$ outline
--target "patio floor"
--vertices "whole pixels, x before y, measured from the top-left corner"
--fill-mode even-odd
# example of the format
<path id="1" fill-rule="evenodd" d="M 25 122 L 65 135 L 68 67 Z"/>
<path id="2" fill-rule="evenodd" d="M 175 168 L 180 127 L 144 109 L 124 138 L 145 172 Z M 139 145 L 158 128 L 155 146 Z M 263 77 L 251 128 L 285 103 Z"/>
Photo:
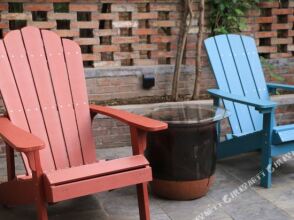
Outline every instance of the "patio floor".
<path id="1" fill-rule="evenodd" d="M 271 189 L 264 189 L 256 185 L 250 188 L 238 196 L 230 203 L 224 204 L 215 211 L 209 216 L 203 219 L 228 220 L 249 220 L 253 219 L 280 220 L 294 219 L 294 159 L 284 164 L 273 173 L 273 185 Z M 193 220 L 204 211 L 223 201 L 224 196 L 228 195 L 246 181 L 257 174 L 259 169 L 259 157 L 257 153 L 252 153 L 222 161 L 217 164 L 216 181 L 207 196 L 197 200 L 189 201 L 169 201 L 150 195 L 151 217 L 152 220 Z M 123 189 L 115 190 L 64 202 L 53 205 L 49 207 L 49 219 L 52 220 L 116 220 L 128 220 L 139 219 L 136 198 L 135 187 L 128 187 Z M 16 220 L 20 219 L 24 220 L 35 219 L 35 212 L 34 207 L 20 207 L 8 209 L 0 207 L 0 219 L 7 220 Z M 101 150 L 97 152 L 100 157 L 110 159 L 130 154 L 130 147 Z M 0 182 L 5 174 L 5 161 L 2 157 L 0 160 Z M 21 169 L 20 165 L 16 166 Z"/>

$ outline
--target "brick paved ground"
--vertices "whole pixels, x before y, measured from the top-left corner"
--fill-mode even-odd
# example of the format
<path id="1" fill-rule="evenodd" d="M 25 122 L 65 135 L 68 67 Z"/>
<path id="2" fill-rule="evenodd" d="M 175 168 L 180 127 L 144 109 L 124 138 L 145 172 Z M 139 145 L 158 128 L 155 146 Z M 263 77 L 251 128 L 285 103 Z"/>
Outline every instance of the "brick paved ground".
<path id="1" fill-rule="evenodd" d="M 227 204 L 205 219 L 216 220 L 241 220 L 246 219 L 271 220 L 281 220 L 294 219 L 294 161 L 290 161 L 280 167 L 273 175 L 273 187 L 270 189 L 263 189 L 256 185 L 239 196 L 231 203 Z M 192 220 L 208 207 L 211 207 L 221 201 L 223 196 L 231 192 L 240 185 L 258 172 L 259 166 L 257 153 L 248 154 L 232 159 L 222 161 L 217 164 L 216 181 L 208 195 L 200 199 L 191 201 L 170 201 L 158 198 L 151 194 L 151 220 Z M 138 212 L 134 186 L 122 189 L 106 192 L 95 195 L 59 203 L 49 207 L 49 212 L 50 220 L 81 220 L 85 219 L 90 220 L 95 219 L 104 220 L 129 220 L 138 219 Z M 11 220 L 16 220 L 20 219 L 24 220 L 35 219 L 35 212 L 33 207 L 21 207 L 11 209 L 7 209 L 0 207 L 0 219 Z M 101 157 L 110 159 L 130 154 L 130 148 L 120 148 L 103 150 L 99 150 L 98 153 Z M 5 165 L 2 157 L 0 160 L 0 171 L 2 177 L 4 175 Z"/>

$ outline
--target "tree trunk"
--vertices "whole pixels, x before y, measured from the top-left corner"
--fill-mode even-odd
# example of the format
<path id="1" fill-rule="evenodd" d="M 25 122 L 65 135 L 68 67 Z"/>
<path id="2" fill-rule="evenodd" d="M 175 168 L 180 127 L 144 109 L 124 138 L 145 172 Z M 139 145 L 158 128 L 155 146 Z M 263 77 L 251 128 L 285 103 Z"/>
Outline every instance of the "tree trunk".
<path id="1" fill-rule="evenodd" d="M 192 24 L 193 15 L 192 8 L 192 0 L 185 0 L 184 2 L 184 6 L 182 16 L 179 37 L 177 50 L 176 61 L 174 72 L 173 82 L 172 87 L 172 100 L 177 102 L 178 98 L 178 84 L 180 76 L 180 72 L 183 58 L 186 44 L 187 38 L 188 33 Z M 187 21 L 188 19 L 188 23 L 187 25 Z"/>
<path id="2" fill-rule="evenodd" d="M 199 98 L 200 94 L 200 78 L 202 71 L 202 54 L 203 36 L 204 29 L 205 15 L 205 0 L 200 0 L 200 4 L 199 9 L 200 11 L 199 16 L 199 20 L 198 24 L 199 28 L 198 35 L 196 53 L 196 57 L 195 76 L 195 81 L 193 94 L 192 99 L 194 100 Z"/>

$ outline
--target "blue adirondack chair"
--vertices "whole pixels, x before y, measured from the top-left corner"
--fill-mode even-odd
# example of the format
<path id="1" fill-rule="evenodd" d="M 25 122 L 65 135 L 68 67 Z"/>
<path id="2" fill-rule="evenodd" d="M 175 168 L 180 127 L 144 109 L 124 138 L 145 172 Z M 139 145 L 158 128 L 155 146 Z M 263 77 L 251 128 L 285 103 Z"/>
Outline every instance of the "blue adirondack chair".
<path id="1" fill-rule="evenodd" d="M 226 140 L 218 143 L 217 155 L 219 159 L 228 157 L 243 153 L 257 150 L 261 150 L 261 166 L 262 170 L 265 174 L 261 180 L 261 186 L 268 188 L 271 186 L 271 175 L 272 157 L 287 153 L 294 150 L 294 125 L 290 125 L 276 126 L 274 115 L 275 111 L 276 103 L 270 100 L 269 93 L 279 89 L 294 90 L 294 86 L 271 83 L 266 83 L 264 75 L 255 42 L 252 37 L 230 34 L 228 35 L 221 35 L 209 38 L 205 40 L 205 45 L 213 72 L 217 81 L 218 89 L 209 89 L 208 92 L 213 96 L 215 105 L 219 105 L 221 100 L 225 108 L 229 110 L 231 114 L 229 118 L 232 134 L 226 134 Z"/>

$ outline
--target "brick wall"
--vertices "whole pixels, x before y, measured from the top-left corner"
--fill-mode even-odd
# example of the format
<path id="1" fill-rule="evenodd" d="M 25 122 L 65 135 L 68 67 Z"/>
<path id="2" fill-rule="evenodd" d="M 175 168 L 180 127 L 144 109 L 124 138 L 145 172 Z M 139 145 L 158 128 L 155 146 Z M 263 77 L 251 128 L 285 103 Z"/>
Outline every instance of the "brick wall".
<path id="1" fill-rule="evenodd" d="M 86 0 L 72 1 L 66 0 L 38 1 L 19 0 L 8 2 L 0 3 L 0 38 L 10 30 L 19 28 L 26 25 L 33 25 L 41 28 L 50 29 L 56 32 L 61 36 L 72 39 L 79 43 L 82 48 L 84 63 L 88 67 L 123 66 L 139 66 L 167 64 L 174 64 L 175 60 L 180 21 L 181 7 L 181 0 Z M 252 10 L 247 17 L 249 25 L 244 33 L 252 35 L 256 38 L 260 53 L 267 58 L 287 58 L 293 56 L 294 46 L 293 42 L 294 32 L 293 28 L 294 16 L 294 2 L 287 0 L 281 3 L 277 1 L 261 3 L 257 10 Z M 184 64 L 195 65 L 196 34 L 198 30 L 196 17 L 189 34 L 184 60 Z M 198 0 L 194 1 L 194 9 L 196 16 L 198 11 Z"/>
<path id="2" fill-rule="evenodd" d="M 84 64 L 88 68 L 87 73 L 96 73 L 89 76 L 97 78 L 87 80 L 91 100 L 109 100 L 114 98 L 123 99 L 136 97 L 158 95 L 158 96 L 170 94 L 172 73 L 171 67 L 174 65 L 178 38 L 181 10 L 181 0 L 84 0 L 74 1 L 64 0 L 40 1 L 16 0 L 18 1 L 4 2 L 0 3 L 0 39 L 9 31 L 27 25 L 33 25 L 41 28 L 50 29 L 56 32 L 61 36 L 72 39 L 79 43 L 82 49 Z M 294 20 L 294 6 L 293 1 L 284 1 L 280 3 L 276 1 L 261 3 L 258 9 L 250 11 L 247 17 L 248 26 L 244 33 L 253 36 L 256 40 L 260 54 L 264 57 L 274 59 L 277 63 L 284 57 L 288 62 L 293 62 L 294 36 L 293 24 Z M 198 30 L 196 17 L 189 34 L 183 64 L 193 69 L 195 62 L 196 34 Z M 152 72 L 158 80 L 156 86 L 151 90 L 147 91 L 141 90 L 141 77 L 146 69 Z M 214 86 L 213 78 L 209 70 L 208 63 L 205 58 L 203 62 L 205 66 L 201 84 L 202 97 L 206 96 L 205 89 Z M 180 94 L 185 96 L 193 91 L 193 75 L 188 76 L 182 76 L 182 81 L 180 85 Z M 283 74 L 289 83 L 293 82 L 293 68 L 280 70 L 280 65 L 277 65 L 278 74 Z M 101 73 L 115 67 L 114 74 L 107 74 L 111 78 L 111 82 Z M 193 5 L 196 16 L 197 14 L 199 0 L 195 0 Z M 132 76 L 120 77 L 127 71 L 134 73 L 135 68 L 137 72 Z M 208 36 L 209 29 L 206 27 L 206 36 Z M 164 69 L 165 75 L 158 74 Z"/>
<path id="3" fill-rule="evenodd" d="M 0 10 L 1 17 L 0 26 L 0 32 L 4 35 L 7 31 L 27 25 L 32 25 L 47 29 L 53 30 L 63 37 L 73 39 L 79 43 L 82 48 L 84 64 L 90 67 L 113 66 L 132 66 L 145 65 L 168 64 L 172 63 L 175 55 L 176 35 L 178 31 L 179 7 L 180 1 L 175 0 L 147 1 L 134 0 L 130 1 L 115 0 L 104 0 L 98 1 L 90 0 L 72 1 L 54 0 L 50 3 L 37 3 L 40 1 L 13 1 L 9 3 L 0 3 Z"/>
<path id="4" fill-rule="evenodd" d="M 259 5 L 259 9 L 252 12 L 249 21 L 251 27 L 250 31 L 255 33 L 253 35 L 256 39 L 258 45 L 259 45 L 258 49 L 261 55 L 267 58 L 287 58 L 293 56 L 294 48 L 293 40 L 294 36 L 293 24 L 294 20 L 294 1 L 283 1 L 280 4 L 277 0 L 272 2 L 264 2 Z"/>

